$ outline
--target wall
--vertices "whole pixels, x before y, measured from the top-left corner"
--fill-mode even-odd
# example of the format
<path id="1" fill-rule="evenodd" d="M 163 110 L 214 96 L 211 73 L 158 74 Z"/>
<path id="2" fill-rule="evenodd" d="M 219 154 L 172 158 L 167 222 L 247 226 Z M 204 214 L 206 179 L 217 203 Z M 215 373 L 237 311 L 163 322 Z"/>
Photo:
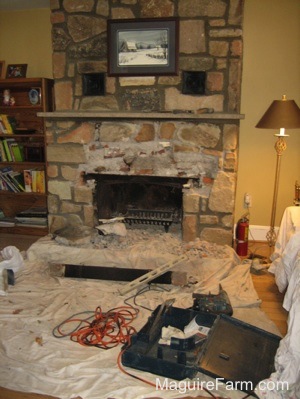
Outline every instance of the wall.
<path id="1" fill-rule="evenodd" d="M 244 211 L 243 204 L 243 197 L 245 192 L 252 193 L 253 205 L 251 209 L 251 224 L 257 225 L 268 226 L 270 220 L 276 157 L 274 147 L 275 140 L 273 131 L 256 129 L 255 125 L 273 100 L 280 99 L 282 94 L 286 94 L 289 98 L 293 98 L 300 106 L 300 76 L 299 72 L 300 58 L 299 38 L 300 34 L 300 0 L 245 0 L 244 21 L 244 52 L 242 90 L 241 112 L 247 116 L 240 126 L 239 166 L 235 217 L 236 221 Z M 28 77 L 39 76 L 52 77 L 52 60 L 50 10 L 34 10 L 18 12 L 0 12 L 0 59 L 10 63 L 28 63 Z M 300 159 L 299 155 L 300 143 L 300 137 L 299 130 L 289 130 L 288 149 L 283 156 L 281 172 L 277 213 L 277 226 L 284 209 L 293 203 L 293 188 L 295 180 L 300 178 Z M 28 30 L 32 31 L 30 40 L 24 40 Z M 22 58 L 18 55 L 23 51 Z"/>
<path id="2" fill-rule="evenodd" d="M 9 11 L 0 11 L 0 60 L 4 60 L 6 64 L 28 64 L 27 73 L 27 77 L 42 77 L 53 78 L 52 67 L 52 51 L 51 32 L 50 9 L 37 9 L 35 10 Z"/>
<path id="3" fill-rule="evenodd" d="M 253 202 L 250 217 L 250 225 L 269 226 L 270 221 L 276 162 L 276 154 L 274 149 L 275 139 L 274 135 L 277 131 L 255 128 L 256 124 L 274 99 L 281 99 L 282 95 L 286 94 L 288 99 L 294 99 L 300 108 L 300 48 L 299 44 L 300 32 L 300 0 L 246 0 L 244 15 L 244 51 L 241 110 L 246 115 L 240 126 L 240 147 L 235 217 L 236 221 L 245 211 L 243 207 L 243 197 L 245 192 L 251 193 Z M 290 136 L 287 140 L 287 149 L 282 157 L 277 210 L 276 225 L 279 225 L 281 217 L 285 208 L 293 204 L 295 179 L 300 181 L 300 129 L 286 131 Z"/>

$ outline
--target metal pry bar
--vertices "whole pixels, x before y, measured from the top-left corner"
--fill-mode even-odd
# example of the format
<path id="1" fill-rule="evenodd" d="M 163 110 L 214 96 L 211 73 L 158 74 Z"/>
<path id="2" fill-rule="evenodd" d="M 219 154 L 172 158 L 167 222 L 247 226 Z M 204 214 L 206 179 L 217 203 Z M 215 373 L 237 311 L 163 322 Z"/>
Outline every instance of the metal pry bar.
<path id="1" fill-rule="evenodd" d="M 153 270 L 134 280 L 127 284 L 119 291 L 121 295 L 124 295 L 134 289 L 139 287 L 144 284 L 150 281 L 163 274 L 167 271 L 171 269 L 179 263 L 183 261 L 188 259 L 186 255 L 183 255 L 171 261 L 170 261 L 163 265 L 158 267 Z"/>

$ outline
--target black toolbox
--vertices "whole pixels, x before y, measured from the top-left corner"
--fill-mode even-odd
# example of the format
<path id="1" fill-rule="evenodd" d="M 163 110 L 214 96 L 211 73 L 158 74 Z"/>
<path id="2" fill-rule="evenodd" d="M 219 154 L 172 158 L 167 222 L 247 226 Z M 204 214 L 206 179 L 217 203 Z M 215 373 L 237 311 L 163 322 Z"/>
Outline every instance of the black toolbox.
<path id="1" fill-rule="evenodd" d="M 201 313 L 194 310 L 170 307 L 162 313 L 161 305 L 153 312 L 148 321 L 139 332 L 132 336 L 131 344 L 122 353 L 122 365 L 177 380 L 182 380 L 186 378 L 192 379 L 200 372 L 215 378 L 223 378 L 225 383 L 235 383 L 235 388 L 250 394 L 259 381 L 269 377 L 274 370 L 274 358 L 281 338 L 278 336 L 226 315 L 218 315 L 207 313 Z M 185 339 L 171 339 L 171 346 L 159 344 L 162 327 L 172 326 L 182 330 L 197 316 L 197 323 L 205 327 L 210 327 L 209 333 L 205 339 L 198 341 L 197 337 Z"/>

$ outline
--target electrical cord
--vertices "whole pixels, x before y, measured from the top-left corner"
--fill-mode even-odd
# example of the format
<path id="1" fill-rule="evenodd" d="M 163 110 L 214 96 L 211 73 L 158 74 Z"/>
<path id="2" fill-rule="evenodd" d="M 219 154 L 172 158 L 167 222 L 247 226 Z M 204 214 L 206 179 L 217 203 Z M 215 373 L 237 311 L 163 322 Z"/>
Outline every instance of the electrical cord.
<path id="1" fill-rule="evenodd" d="M 247 394 L 243 397 L 240 399 L 247 399 L 249 397 L 253 397 L 259 399 L 259 398 L 254 392 L 250 394 Z"/>
<path id="2" fill-rule="evenodd" d="M 143 382 L 156 388 L 157 388 L 156 384 L 141 377 L 131 373 L 124 369 L 121 361 L 122 355 L 126 349 L 126 348 L 119 353 L 117 361 L 118 366 L 121 372 L 133 378 Z M 213 399 L 223 399 L 222 397 L 216 396 L 209 390 L 204 387 L 201 387 L 203 390 L 204 391 L 210 395 Z M 165 388 L 163 389 L 167 389 L 169 388 Z"/>
<path id="3" fill-rule="evenodd" d="M 132 321 L 137 317 L 139 310 L 131 306 L 122 306 L 110 309 L 109 311 L 105 312 L 98 306 L 91 317 L 91 315 L 81 320 L 78 316 L 82 314 L 90 314 L 90 311 L 78 313 L 65 320 L 53 329 L 53 335 L 57 338 L 61 338 L 69 336 L 71 340 L 85 346 L 94 346 L 103 349 L 110 349 L 120 344 L 125 344 L 130 342 L 130 337 L 136 332 L 135 328 L 131 325 Z M 62 330 L 64 326 L 71 323 L 77 323 L 75 328 L 65 334 Z"/>
<path id="4" fill-rule="evenodd" d="M 52 333 L 55 338 L 61 338 L 70 337 L 71 340 L 85 346 L 95 346 L 104 349 L 109 349 L 118 345 L 128 343 L 130 336 L 137 332 L 130 324 L 137 316 L 139 312 L 138 306 L 150 311 L 154 311 L 146 306 L 138 305 L 136 302 L 137 297 L 150 290 L 161 291 L 169 291 L 162 287 L 156 287 L 150 284 L 141 289 L 135 294 L 124 300 L 125 306 L 118 307 L 111 309 L 104 313 L 99 305 L 95 311 L 85 311 L 74 314 L 53 328 Z M 67 332 L 63 332 L 67 325 L 71 325 L 72 329 Z M 129 302 L 133 297 L 134 308 Z M 86 317 L 81 316 L 86 315 Z"/>
<path id="5" fill-rule="evenodd" d="M 255 256 L 258 250 L 262 248 L 265 248 L 265 245 L 259 245 L 261 246 L 257 247 L 253 250 L 250 249 L 250 245 L 249 248 L 249 253 L 248 258 L 251 259 L 249 258 L 253 259 Z M 254 237 L 251 229 L 250 226 L 249 227 L 248 231 L 251 238 L 253 242 L 253 244 L 257 242 Z M 250 209 L 251 208 L 247 207 L 247 213 L 246 213 L 241 217 L 247 217 L 249 221 L 250 219 Z M 261 256 L 259 257 L 266 261 L 268 260 L 268 257 L 266 256 L 261 257 Z"/>
<path id="6" fill-rule="evenodd" d="M 267 246 L 265 245 L 261 245 L 257 247 L 256 247 L 252 250 L 250 250 L 250 255 L 249 253 L 248 259 L 253 259 L 257 258 L 261 259 L 262 263 L 266 263 L 266 264 L 270 262 L 270 258 L 267 256 L 263 256 L 256 253 L 261 249 L 263 249 Z"/>
<path id="7" fill-rule="evenodd" d="M 122 313 L 126 308 L 127 317 L 131 316 L 131 321 L 135 318 L 139 312 L 137 306 L 143 308 L 152 312 L 154 310 L 137 303 L 136 302 L 137 297 L 148 291 L 152 290 L 159 291 L 165 291 L 170 292 L 165 288 L 149 284 L 148 285 L 139 290 L 137 293 L 125 299 L 124 302 L 126 306 L 124 307 L 114 308 L 105 313 L 103 313 L 100 307 L 96 307 L 96 311 L 85 311 L 76 313 L 69 317 L 53 328 L 52 333 L 55 338 L 60 338 L 71 337 L 72 341 L 79 331 L 83 332 L 83 331 L 87 332 L 86 328 L 94 326 L 99 323 L 100 325 L 99 314 L 102 319 L 106 314 L 111 320 L 111 313 L 117 311 L 121 309 Z M 61 330 L 67 325 L 76 323 L 75 327 L 72 328 L 72 330 L 65 333 Z M 134 307 L 128 302 L 133 298 L 134 304 L 136 307 Z M 123 324 L 124 318 L 122 318 L 120 325 L 121 327 Z M 82 315 L 88 315 L 84 318 L 81 318 Z M 101 320 L 102 324 L 105 320 Z M 90 322 L 94 318 L 95 320 Z M 131 309 L 131 312 L 128 310 Z"/>
<path id="8" fill-rule="evenodd" d="M 163 287 L 155 286 L 151 284 L 147 284 L 147 286 L 146 286 L 141 289 L 135 294 L 125 299 L 124 302 L 126 305 L 131 306 L 129 302 L 132 298 L 135 306 L 137 306 L 149 311 L 153 312 L 155 310 L 137 303 L 136 301 L 138 296 L 139 296 L 145 293 L 145 292 L 154 291 L 164 291 L 168 292 L 171 291 Z"/>
<path id="9" fill-rule="evenodd" d="M 84 322 L 88 322 L 88 320 L 93 318 L 94 316 L 94 311 L 82 311 L 84 312 L 79 312 L 74 314 L 53 328 L 52 333 L 52 335 L 56 338 L 64 338 L 71 335 L 74 332 L 81 327 Z M 63 333 L 61 330 L 62 327 L 69 322 L 77 323 L 76 327 L 74 327 L 71 331 L 67 333 Z M 82 319 L 76 317 L 80 316 L 84 314 L 89 314 L 91 315 L 84 319 Z"/>

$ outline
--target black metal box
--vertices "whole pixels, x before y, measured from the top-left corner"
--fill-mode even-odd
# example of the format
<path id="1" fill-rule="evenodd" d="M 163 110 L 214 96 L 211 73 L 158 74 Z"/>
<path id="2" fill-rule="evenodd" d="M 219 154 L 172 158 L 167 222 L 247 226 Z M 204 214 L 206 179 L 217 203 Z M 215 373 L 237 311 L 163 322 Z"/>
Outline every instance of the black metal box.
<path id="1" fill-rule="evenodd" d="M 132 337 L 131 343 L 124 351 L 122 355 L 122 365 L 177 380 L 195 377 L 198 371 L 215 378 L 221 378 L 226 382 L 232 382 L 240 390 L 250 393 L 261 380 L 268 378 L 274 370 L 274 359 L 281 337 L 226 315 L 217 315 L 206 313 L 202 313 L 189 309 L 170 307 L 162 316 L 157 325 L 157 316 L 160 311 L 158 307 L 152 314 L 148 321 L 140 331 Z M 198 323 L 205 327 L 211 327 L 206 339 L 200 341 L 188 339 L 174 339 L 170 346 L 159 344 L 162 327 L 170 325 L 181 330 L 197 316 Z"/>

